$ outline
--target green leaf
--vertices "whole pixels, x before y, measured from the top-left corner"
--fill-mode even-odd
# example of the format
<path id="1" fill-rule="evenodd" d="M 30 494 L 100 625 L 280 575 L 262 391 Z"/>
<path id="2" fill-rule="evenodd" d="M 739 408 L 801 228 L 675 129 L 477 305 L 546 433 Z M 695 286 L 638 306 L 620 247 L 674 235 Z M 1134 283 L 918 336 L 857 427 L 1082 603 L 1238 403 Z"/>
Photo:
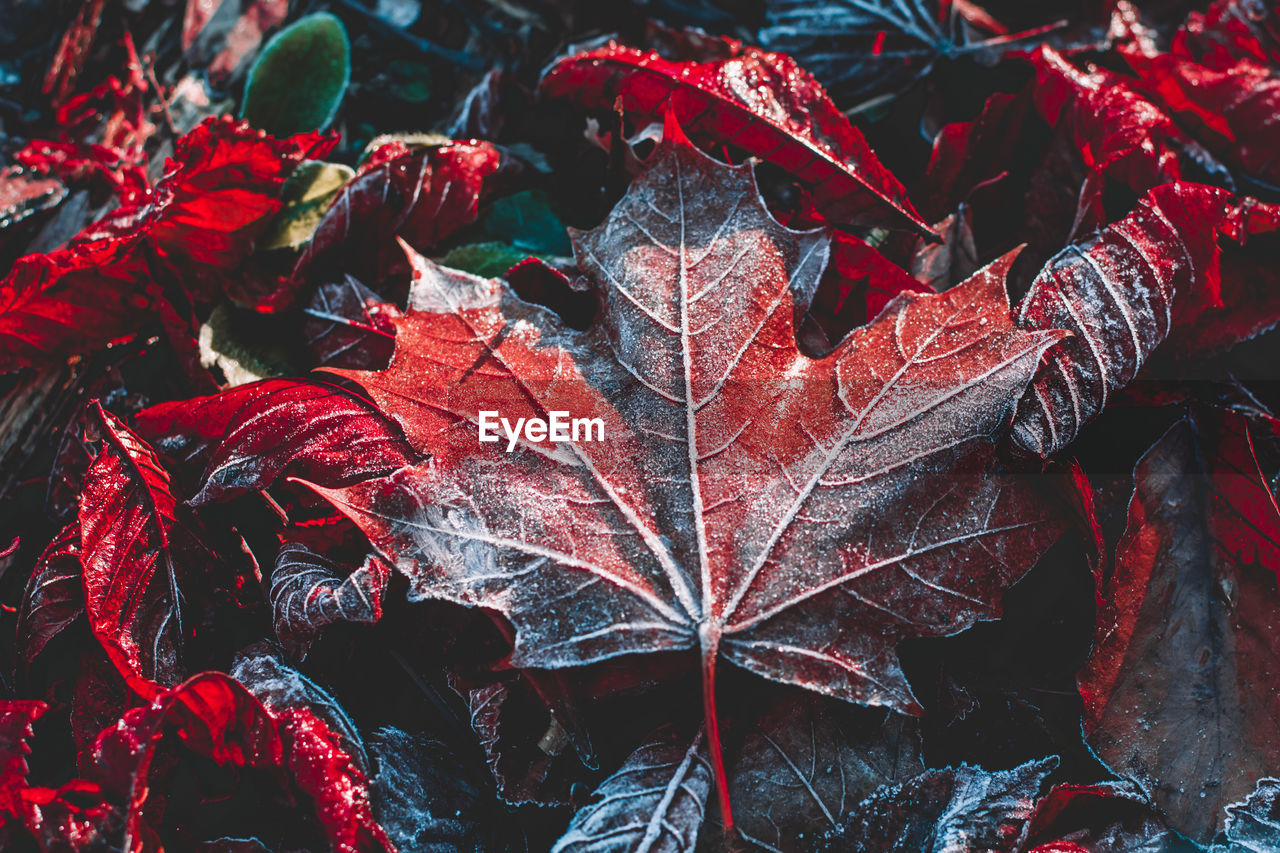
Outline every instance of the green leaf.
<path id="1" fill-rule="evenodd" d="M 310 238 L 326 210 L 345 184 L 354 176 L 354 170 L 345 165 L 318 161 L 304 161 L 294 171 L 281 189 L 281 201 L 285 204 L 257 244 L 260 249 L 294 248 L 300 245 Z"/>
<path id="2" fill-rule="evenodd" d="M 315 13 L 300 19 L 274 36 L 260 54 L 249 73 L 241 115 L 254 127 L 279 137 L 327 128 L 334 118 L 347 87 L 350 71 L 350 47 L 346 30 L 339 19 L 329 13 Z"/>
<path id="3" fill-rule="evenodd" d="M 491 236 L 528 252 L 562 256 L 570 255 L 572 251 L 565 226 L 553 212 L 546 194 L 539 190 L 517 192 L 494 201 L 491 211 L 485 221 L 485 230 Z"/>
<path id="4" fill-rule="evenodd" d="M 481 277 L 490 278 L 503 276 L 511 267 L 528 257 L 528 253 L 501 242 L 486 242 L 459 246 L 453 249 L 440 261 L 442 265 L 467 272 Z"/>

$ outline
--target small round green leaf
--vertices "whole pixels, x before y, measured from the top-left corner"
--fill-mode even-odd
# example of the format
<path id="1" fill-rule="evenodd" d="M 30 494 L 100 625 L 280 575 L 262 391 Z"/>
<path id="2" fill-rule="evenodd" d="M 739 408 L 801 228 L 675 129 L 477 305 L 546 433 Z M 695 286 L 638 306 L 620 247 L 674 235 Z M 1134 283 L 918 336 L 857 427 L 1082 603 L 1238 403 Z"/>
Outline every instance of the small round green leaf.
<path id="1" fill-rule="evenodd" d="M 249 73 L 241 115 L 254 127 L 279 137 L 326 128 L 333 121 L 348 84 L 350 69 L 350 46 L 345 28 L 339 19 L 329 13 L 315 13 L 300 19 L 274 36 L 258 57 Z"/>

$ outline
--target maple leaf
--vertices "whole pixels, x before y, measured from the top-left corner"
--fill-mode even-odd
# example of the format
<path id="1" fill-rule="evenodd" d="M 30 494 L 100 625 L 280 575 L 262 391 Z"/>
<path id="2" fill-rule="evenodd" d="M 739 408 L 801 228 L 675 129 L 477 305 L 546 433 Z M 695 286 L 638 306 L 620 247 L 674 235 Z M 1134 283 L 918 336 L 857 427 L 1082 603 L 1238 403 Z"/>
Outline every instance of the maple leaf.
<path id="1" fill-rule="evenodd" d="M 1280 665 L 1272 628 L 1280 610 L 1280 511 L 1255 458 L 1247 419 L 1239 412 L 1195 410 L 1172 426 L 1136 465 L 1127 526 L 1116 550 L 1115 570 L 1102 592 L 1093 652 L 1080 678 L 1086 736 L 1101 758 L 1116 771 L 1137 779 L 1177 831 L 1206 842 L 1218 826 L 1223 807 L 1246 794 L 1257 780 L 1280 766 L 1280 723 L 1275 712 L 1274 685 Z"/>
<path id="2" fill-rule="evenodd" d="M 601 321 L 585 333 L 566 328 L 553 314 L 510 297 L 500 283 L 451 272 L 419 259 L 408 313 L 399 319 L 391 367 L 380 373 L 348 372 L 432 460 L 342 489 L 314 488 L 359 525 L 376 547 L 410 579 L 412 599 L 436 598 L 498 610 L 516 626 L 514 665 L 553 668 L 585 664 L 626 653 L 698 648 L 702 659 L 711 753 L 718 761 L 713 672 L 720 655 L 754 673 L 849 700 L 913 711 L 918 708 L 892 650 L 904 637 L 949 634 L 998 613 L 1000 596 L 1054 537 L 1055 526 L 1022 479 L 1004 472 L 992 459 L 994 444 L 1041 354 L 1060 334 L 1013 328 L 1002 283 L 1011 255 L 943 295 L 904 294 L 825 359 L 808 359 L 795 346 L 793 297 L 815 286 L 827 244 L 822 231 L 790 232 L 768 216 L 748 166 L 726 167 L 691 148 L 671 121 L 655 163 L 597 230 L 573 234 L 578 265 L 601 284 Z M 512 454 L 476 438 L 481 409 L 495 409 L 511 420 L 561 410 L 602 421 L 604 441 L 557 444 L 533 438 Z"/>
<path id="3" fill-rule="evenodd" d="M 930 235 L 929 227 L 913 208 L 898 180 L 880 163 L 861 134 L 837 108 L 820 86 L 786 54 L 771 53 L 752 47 L 741 47 L 735 56 L 708 62 L 672 62 L 656 54 L 612 43 L 606 47 L 562 59 L 543 76 L 539 90 L 548 96 L 570 98 L 587 108 L 609 108 L 618 100 L 622 109 L 650 122 L 662 121 L 668 109 L 691 137 L 700 142 L 730 143 L 788 171 L 811 187 L 814 205 L 830 221 L 866 225 L 894 225 Z"/>

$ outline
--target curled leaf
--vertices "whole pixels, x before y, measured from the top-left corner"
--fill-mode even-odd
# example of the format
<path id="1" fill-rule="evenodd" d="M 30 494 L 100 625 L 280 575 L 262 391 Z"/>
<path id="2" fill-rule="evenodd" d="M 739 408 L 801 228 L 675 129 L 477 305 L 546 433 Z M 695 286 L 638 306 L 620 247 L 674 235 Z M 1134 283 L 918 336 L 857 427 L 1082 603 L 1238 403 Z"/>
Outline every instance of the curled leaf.
<path id="1" fill-rule="evenodd" d="M 610 108 L 617 98 L 625 111 L 651 122 L 662 122 L 668 108 L 690 137 L 705 144 L 731 144 L 786 170 L 811 187 L 813 204 L 829 221 L 868 225 L 891 225 L 930 234 L 928 226 L 913 209 L 902 186 L 875 157 L 861 134 L 835 106 L 817 83 L 787 55 L 746 47 L 730 58 L 705 62 L 672 62 L 658 55 L 611 43 L 606 47 L 560 60 L 544 77 L 539 87 L 545 95 L 570 98 L 588 108 Z"/>

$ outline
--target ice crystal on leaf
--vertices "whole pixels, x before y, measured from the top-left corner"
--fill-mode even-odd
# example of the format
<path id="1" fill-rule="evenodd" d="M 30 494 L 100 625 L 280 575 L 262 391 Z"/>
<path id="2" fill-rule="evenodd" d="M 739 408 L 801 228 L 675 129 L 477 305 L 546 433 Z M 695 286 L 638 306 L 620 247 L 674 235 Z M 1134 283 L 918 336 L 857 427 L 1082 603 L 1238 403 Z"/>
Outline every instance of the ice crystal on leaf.
<path id="1" fill-rule="evenodd" d="M 602 226 L 572 235 L 578 263 L 599 285 L 601 320 L 587 333 L 566 328 L 554 315 L 513 298 L 500 283 L 451 272 L 415 256 L 415 284 L 387 371 L 347 372 L 431 459 L 346 488 L 316 488 L 349 516 L 410 580 L 410 595 L 496 609 L 517 628 L 513 664 L 552 668 L 587 664 L 622 654 L 698 648 L 702 660 L 714 755 L 714 669 L 718 656 L 765 677 L 856 702 L 918 711 L 894 651 L 902 638 L 950 634 L 998 613 L 1000 596 L 1049 543 L 1056 529 L 1024 480 L 998 467 L 993 447 L 1044 351 L 1061 333 L 1014 329 L 1003 284 L 1010 255 L 941 296 L 904 294 L 824 359 L 810 359 L 795 346 L 795 305 L 805 303 L 824 267 L 826 233 L 784 229 L 764 209 L 749 166 L 727 167 L 697 152 L 670 122 L 664 146 Z M 604 421 L 604 442 L 523 442 L 515 453 L 477 439 L 476 421 L 484 408 L 513 420 L 561 410 Z"/>

